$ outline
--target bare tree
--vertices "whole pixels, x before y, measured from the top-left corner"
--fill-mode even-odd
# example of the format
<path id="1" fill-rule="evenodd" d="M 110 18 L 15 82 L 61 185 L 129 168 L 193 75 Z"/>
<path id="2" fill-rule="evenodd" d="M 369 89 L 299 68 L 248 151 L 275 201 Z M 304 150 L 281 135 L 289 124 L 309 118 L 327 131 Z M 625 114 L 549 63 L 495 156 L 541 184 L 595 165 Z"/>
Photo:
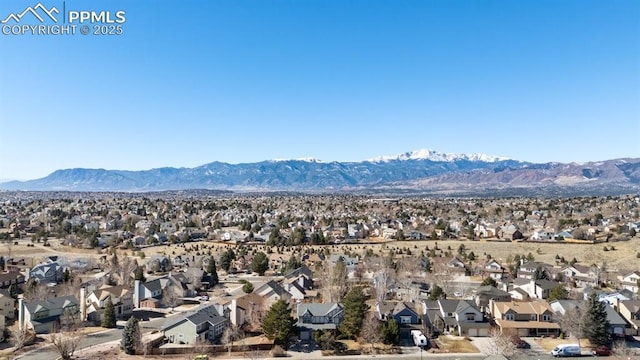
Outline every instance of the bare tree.
<path id="1" fill-rule="evenodd" d="M 334 266 L 328 258 L 322 263 L 321 272 L 321 279 L 323 299 L 326 302 L 339 302 L 347 291 L 347 271 L 346 266 L 343 261 L 338 261 Z"/>
<path id="2" fill-rule="evenodd" d="M 13 329 L 15 330 L 10 331 L 10 337 L 12 342 L 15 349 L 18 350 L 22 349 L 27 343 L 32 336 L 33 338 L 33 334 L 29 332 L 26 328 L 21 329 L 17 328 Z"/>
<path id="3" fill-rule="evenodd" d="M 45 285 L 38 282 L 34 279 L 30 279 L 27 283 L 24 294 L 24 299 L 30 301 L 34 301 L 38 300 L 41 301 L 45 300 L 49 297 L 50 289 Z"/>
<path id="4" fill-rule="evenodd" d="M 78 346 L 80 342 L 80 337 L 75 330 L 74 331 L 60 332 L 55 332 L 50 335 L 49 340 L 52 344 L 63 360 L 68 360 L 72 359 L 74 353 Z"/>
<path id="5" fill-rule="evenodd" d="M 613 354 L 623 359 L 627 359 L 630 360 L 636 356 L 638 355 L 634 350 L 633 348 L 629 347 L 625 341 L 615 341 L 612 348 Z"/>
<path id="6" fill-rule="evenodd" d="M 162 303 L 166 306 L 171 308 L 171 312 L 178 305 L 180 304 L 180 295 L 179 297 L 177 286 L 173 285 L 174 284 L 169 283 L 162 292 Z"/>
<path id="7" fill-rule="evenodd" d="M 375 271 L 373 282 L 374 287 L 373 288 L 375 294 L 375 298 L 378 303 L 382 303 L 386 298 L 388 292 L 395 282 L 396 275 L 395 270 L 391 265 L 391 262 L 384 258 L 380 257 L 368 257 L 365 262 L 368 270 Z"/>
<path id="8" fill-rule="evenodd" d="M 578 342 L 579 347 L 580 345 L 580 340 L 583 336 L 583 317 L 586 312 L 585 309 L 585 303 L 581 303 L 581 304 L 575 307 L 571 307 L 566 310 L 564 314 L 558 317 L 557 321 L 564 332 L 571 336 L 575 337 Z"/>
<path id="9" fill-rule="evenodd" d="M 189 267 L 186 272 L 185 275 L 188 279 L 192 286 L 196 289 L 200 289 L 202 286 L 202 284 L 203 270 L 199 268 L 195 267 Z"/>
<path id="10" fill-rule="evenodd" d="M 221 339 L 222 343 L 226 345 L 228 350 L 228 351 L 230 357 L 233 346 L 234 341 L 240 340 L 244 338 L 244 332 L 238 327 L 233 325 L 229 325 L 224 331 Z"/>
<path id="11" fill-rule="evenodd" d="M 264 309 L 264 303 L 255 303 L 251 302 L 249 309 L 246 309 L 245 318 L 245 322 L 242 327 L 247 331 L 252 332 L 259 332 L 261 329 L 261 325 L 264 318 L 268 309 Z"/>
<path id="12" fill-rule="evenodd" d="M 65 309 L 59 319 L 59 327 L 50 335 L 49 340 L 52 344 L 63 360 L 70 360 L 72 357 L 80 342 L 81 338 L 78 332 L 80 325 L 80 315 L 77 309 Z"/>
<path id="13" fill-rule="evenodd" d="M 375 312 L 369 312 L 364 320 L 360 334 L 360 342 L 367 344 L 369 344 L 370 348 L 369 353 L 373 352 L 374 344 L 377 343 L 381 343 L 383 340 L 380 321 L 379 321 Z"/>
<path id="14" fill-rule="evenodd" d="M 488 351 L 490 355 L 502 355 L 508 358 L 512 356 L 516 353 L 516 347 L 513 343 L 511 334 L 501 332 L 499 328 L 492 328 L 490 331 L 490 338 Z"/>

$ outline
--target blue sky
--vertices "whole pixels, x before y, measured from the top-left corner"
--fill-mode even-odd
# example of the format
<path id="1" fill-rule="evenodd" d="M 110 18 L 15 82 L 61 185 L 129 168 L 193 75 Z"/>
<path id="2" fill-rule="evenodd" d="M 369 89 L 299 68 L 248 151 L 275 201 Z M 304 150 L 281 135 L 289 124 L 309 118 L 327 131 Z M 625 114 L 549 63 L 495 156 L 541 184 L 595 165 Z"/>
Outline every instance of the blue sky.
<path id="1" fill-rule="evenodd" d="M 66 9 L 126 11 L 123 36 L 24 36 L 0 35 L 0 179 L 31 179 L 45 176 L 56 169 L 77 167 L 137 170 L 164 166 L 191 167 L 214 161 L 238 163 L 280 158 L 314 157 L 327 161 L 356 161 L 423 148 L 456 153 L 485 153 L 534 162 L 599 160 L 640 155 L 640 2 L 631 0 L 485 1 L 332 0 L 92 1 L 67 0 Z M 36 3 L 24 0 L 0 1 L 0 18 Z M 46 5 L 61 6 L 62 1 L 42 1 Z"/>

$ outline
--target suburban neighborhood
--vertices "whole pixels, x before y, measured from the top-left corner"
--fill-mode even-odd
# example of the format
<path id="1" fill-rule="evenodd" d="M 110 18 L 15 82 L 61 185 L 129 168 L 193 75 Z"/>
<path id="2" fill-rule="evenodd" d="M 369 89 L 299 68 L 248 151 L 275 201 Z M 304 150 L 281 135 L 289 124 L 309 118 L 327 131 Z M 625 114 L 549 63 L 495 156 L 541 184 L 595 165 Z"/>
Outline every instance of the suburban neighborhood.
<path id="1" fill-rule="evenodd" d="M 3 343 L 0 358 L 37 359 L 51 355 L 65 359 L 88 357 L 92 348 L 119 356 L 264 358 L 311 350 L 321 356 L 414 354 L 464 354 L 513 358 L 544 357 L 575 342 L 582 354 L 600 353 L 631 357 L 639 356 L 640 322 L 640 236 L 640 197 L 544 199 L 429 199 L 340 196 L 223 196 L 202 198 L 182 195 L 147 197 L 140 194 L 8 193 L 0 206 L 0 270 L 0 322 Z M 106 333 L 109 340 L 85 346 L 83 338 Z"/>

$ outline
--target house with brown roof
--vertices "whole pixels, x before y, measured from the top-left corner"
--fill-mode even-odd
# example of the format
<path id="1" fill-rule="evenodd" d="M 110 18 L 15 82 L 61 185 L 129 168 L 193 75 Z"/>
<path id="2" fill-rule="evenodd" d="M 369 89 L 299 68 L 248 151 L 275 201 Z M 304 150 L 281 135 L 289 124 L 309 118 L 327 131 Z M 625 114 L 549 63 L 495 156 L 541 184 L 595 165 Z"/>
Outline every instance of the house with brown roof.
<path id="1" fill-rule="evenodd" d="M 489 306 L 490 312 L 494 319 L 496 324 L 504 334 L 509 331 L 516 331 L 519 336 L 557 336 L 560 332 L 560 327 L 558 323 L 553 322 L 553 312 L 549 304 L 545 301 L 505 302 L 498 302 L 491 300 Z"/>
<path id="2" fill-rule="evenodd" d="M 6 289 L 13 285 L 14 285 L 18 288 L 22 288 L 22 287 L 25 282 L 25 276 L 21 273 L 17 271 L 10 271 L 8 272 L 0 273 L 0 289 Z"/>
<path id="3" fill-rule="evenodd" d="M 84 301 L 84 307 L 81 311 L 83 317 L 90 321 L 99 322 L 102 320 L 104 313 L 106 303 L 108 298 L 110 298 L 113 305 L 116 317 L 123 319 L 128 318 L 131 314 L 133 310 L 133 292 L 129 288 L 122 286 L 110 286 L 106 285 L 90 292 L 87 296 L 83 296 L 84 292 L 81 289 L 81 301 Z"/>
<path id="4" fill-rule="evenodd" d="M 251 293 L 232 300 L 228 307 L 230 312 L 230 323 L 238 327 L 245 325 L 251 327 L 258 324 L 266 313 L 267 309 L 266 304 L 266 298 L 255 293 Z"/>

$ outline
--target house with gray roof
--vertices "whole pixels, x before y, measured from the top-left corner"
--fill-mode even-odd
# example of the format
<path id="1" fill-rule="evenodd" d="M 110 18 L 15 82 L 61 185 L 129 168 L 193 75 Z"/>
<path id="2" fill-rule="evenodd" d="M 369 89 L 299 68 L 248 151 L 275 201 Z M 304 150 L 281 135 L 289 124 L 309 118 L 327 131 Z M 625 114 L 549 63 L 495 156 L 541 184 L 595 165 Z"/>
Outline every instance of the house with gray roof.
<path id="1" fill-rule="evenodd" d="M 194 344 L 198 341 L 206 341 L 213 342 L 220 338 L 229 323 L 229 310 L 218 304 L 204 304 L 196 309 L 178 317 L 168 319 L 165 324 L 161 329 L 167 342 L 177 344 Z"/>
<path id="2" fill-rule="evenodd" d="M 37 301 L 29 301 L 19 300 L 19 325 L 20 329 L 32 329 L 37 334 L 43 334 L 50 333 L 58 327 L 65 324 L 63 322 L 79 319 L 80 314 L 79 301 L 73 296 L 60 297 Z"/>
<path id="3" fill-rule="evenodd" d="M 338 303 L 329 303 L 325 304 L 313 303 L 299 303 L 297 306 L 297 316 L 298 320 L 297 324 L 299 331 L 300 340 L 308 340 L 313 339 L 313 332 L 317 330 L 336 330 L 339 325 L 341 324 L 344 317 L 344 309 L 342 305 Z"/>
<path id="4" fill-rule="evenodd" d="M 611 305 L 606 305 L 605 308 L 609 325 L 608 332 L 613 335 L 620 336 L 624 336 L 627 326 L 627 322 Z M 579 309 L 584 302 L 584 300 L 555 300 L 550 303 L 550 305 L 555 314 L 559 316 L 564 316 L 569 309 L 574 308 Z"/>

